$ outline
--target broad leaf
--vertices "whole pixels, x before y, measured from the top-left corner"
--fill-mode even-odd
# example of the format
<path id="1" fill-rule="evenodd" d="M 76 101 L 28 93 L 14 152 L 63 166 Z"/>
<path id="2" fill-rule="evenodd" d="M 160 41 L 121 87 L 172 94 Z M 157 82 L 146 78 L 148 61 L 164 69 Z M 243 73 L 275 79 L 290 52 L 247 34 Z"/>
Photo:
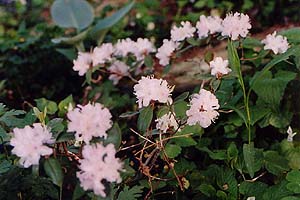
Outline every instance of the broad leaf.
<path id="1" fill-rule="evenodd" d="M 150 126 L 151 122 L 152 122 L 153 114 L 153 110 L 151 106 L 147 106 L 149 107 L 142 108 L 139 115 L 137 124 L 139 131 L 143 132 L 144 134 Z"/>
<path id="2" fill-rule="evenodd" d="M 101 31 L 105 29 L 107 29 L 111 27 L 117 23 L 119 21 L 131 10 L 134 5 L 134 1 L 132 1 L 132 2 L 122 8 L 116 12 L 112 15 L 103 19 L 99 20 L 96 24 L 92 29 L 90 32 L 90 34 L 94 37 L 96 37 L 99 33 Z"/>
<path id="3" fill-rule="evenodd" d="M 55 23 L 59 26 L 65 28 L 70 28 L 72 27 L 81 30 L 87 27 L 92 23 L 94 18 L 93 9 L 89 3 L 85 0 L 57 0 L 52 4 L 51 9 L 51 15 Z"/>
<path id="4" fill-rule="evenodd" d="M 63 172 L 60 164 L 57 159 L 51 158 L 47 159 L 46 158 L 44 165 L 44 169 L 46 173 L 51 179 L 53 183 L 61 188 L 63 183 Z"/>

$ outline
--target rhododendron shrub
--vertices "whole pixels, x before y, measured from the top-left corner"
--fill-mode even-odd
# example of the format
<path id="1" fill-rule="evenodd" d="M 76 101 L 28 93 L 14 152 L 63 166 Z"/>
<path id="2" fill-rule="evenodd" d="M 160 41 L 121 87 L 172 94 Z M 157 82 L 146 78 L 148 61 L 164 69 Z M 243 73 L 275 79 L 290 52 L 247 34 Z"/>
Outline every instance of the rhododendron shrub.
<path id="1" fill-rule="evenodd" d="M 157 47 L 149 38 L 139 38 L 135 40 L 130 38 L 120 39 L 114 43 L 108 41 L 86 50 L 82 49 L 73 61 L 73 69 L 78 75 L 85 77 L 83 98 L 74 100 L 71 95 L 59 102 L 55 102 L 42 98 L 36 100 L 36 104 L 29 104 L 28 112 L 17 110 L 8 110 L 2 103 L 0 107 L 1 137 L 5 151 L 5 163 L 0 164 L 0 173 L 5 175 L 2 180 L 8 182 L 9 173 L 16 166 L 35 178 L 53 183 L 56 197 L 62 199 L 215 199 L 297 199 L 299 195 L 300 157 L 295 119 L 299 114 L 293 112 L 293 94 L 289 93 L 291 84 L 299 85 L 300 47 L 295 35 L 299 30 L 276 32 L 261 40 L 251 37 L 251 19 L 245 14 L 236 12 L 227 14 L 223 19 L 219 16 L 207 16 L 201 15 L 196 23 L 185 21 L 170 27 L 169 38 L 165 38 Z M 173 69 L 180 61 L 197 63 L 190 58 L 190 51 L 199 51 L 206 48 L 204 55 L 195 55 L 209 66 L 209 72 L 190 77 L 192 87 L 181 87 L 174 79 Z M 218 55 L 209 47 L 210 43 L 226 42 L 226 54 Z"/>

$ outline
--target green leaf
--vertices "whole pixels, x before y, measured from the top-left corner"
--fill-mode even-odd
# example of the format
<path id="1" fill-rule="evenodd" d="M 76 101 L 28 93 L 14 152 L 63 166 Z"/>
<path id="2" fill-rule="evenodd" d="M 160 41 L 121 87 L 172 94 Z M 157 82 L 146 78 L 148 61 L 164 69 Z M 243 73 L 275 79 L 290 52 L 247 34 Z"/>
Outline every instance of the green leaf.
<path id="1" fill-rule="evenodd" d="M 59 118 L 55 118 L 51 120 L 50 120 L 47 125 L 47 127 L 49 127 L 50 128 L 52 133 L 54 133 L 54 137 L 55 137 L 59 134 L 64 131 L 63 119 Z"/>
<path id="2" fill-rule="evenodd" d="M 165 147 L 165 152 L 169 158 L 174 158 L 180 154 L 182 149 L 181 148 L 180 146 L 173 144 L 167 144 Z"/>
<path id="3" fill-rule="evenodd" d="M 299 52 L 300 48 L 300 47 L 295 46 L 287 50 L 285 53 L 277 55 L 263 68 L 263 70 L 255 74 L 251 80 L 250 81 L 250 89 L 251 89 L 257 86 L 256 85 L 257 81 L 262 81 L 263 78 L 264 80 L 265 75 L 272 67 L 281 62 L 288 59 L 290 56 L 295 55 Z"/>
<path id="4" fill-rule="evenodd" d="M 137 125 L 138 129 L 139 130 L 144 133 L 145 133 L 150 126 L 150 125 L 152 121 L 153 115 L 153 110 L 150 104 L 149 106 L 141 109 L 140 112 L 138 119 Z"/>
<path id="5" fill-rule="evenodd" d="M 199 147 L 197 146 L 196 148 L 201 151 L 208 153 L 209 157 L 214 160 L 226 160 L 227 158 L 227 154 L 226 150 L 216 150 L 212 151 L 206 147 Z"/>
<path id="6" fill-rule="evenodd" d="M 47 159 L 46 159 L 44 163 L 44 169 L 46 173 L 51 179 L 53 183 L 61 188 L 62 188 L 63 180 L 63 172 L 60 164 L 57 159 L 51 158 Z"/>
<path id="7" fill-rule="evenodd" d="M 230 39 L 228 42 L 228 55 L 229 63 L 230 67 L 236 76 L 241 76 L 241 70 L 240 61 L 236 48 L 234 46 L 232 41 Z"/>
<path id="8" fill-rule="evenodd" d="M 118 149 L 120 147 L 122 138 L 121 135 L 122 135 L 121 130 L 117 122 L 116 121 L 113 125 L 113 126 L 108 132 L 107 137 L 104 141 L 105 146 L 106 145 L 111 143 L 114 144 L 115 148 Z"/>
<path id="9" fill-rule="evenodd" d="M 187 97 L 188 99 L 189 93 L 190 92 L 185 92 L 181 94 L 174 99 L 174 102 L 182 101 L 186 99 Z"/>
<path id="10" fill-rule="evenodd" d="M 174 103 L 174 109 L 176 116 L 176 117 L 181 118 L 187 117 L 186 116 L 186 112 L 188 109 L 188 103 L 182 100 L 183 101 L 178 101 Z"/>
<path id="11" fill-rule="evenodd" d="M 37 104 L 37 108 L 38 106 L 39 110 L 44 111 L 46 107 L 46 109 L 48 114 L 54 114 L 58 109 L 57 104 L 53 101 L 48 100 L 44 98 L 39 98 L 41 99 L 36 99 L 35 101 Z"/>
<path id="12" fill-rule="evenodd" d="M 92 7 L 87 1 L 83 0 L 55 0 L 51 7 L 51 14 L 52 18 L 57 25 L 64 28 L 70 28 L 72 27 L 81 30 L 87 27 L 92 23 L 94 18 L 93 9 Z"/>
<path id="13" fill-rule="evenodd" d="M 139 111 L 128 111 L 130 112 L 123 113 L 118 117 L 122 118 L 130 118 L 140 113 Z"/>
<path id="14" fill-rule="evenodd" d="M 117 23 L 119 21 L 131 10 L 135 3 L 133 0 L 132 2 L 122 8 L 116 12 L 112 15 L 103 19 L 99 20 L 96 24 L 92 29 L 90 32 L 90 33 L 93 37 L 97 37 L 97 36 L 102 30 L 107 29 L 111 27 Z"/>
<path id="15" fill-rule="evenodd" d="M 144 60 L 144 62 L 146 66 L 146 67 L 151 68 L 153 65 L 153 60 L 151 56 L 152 55 L 147 55 Z"/>
<path id="16" fill-rule="evenodd" d="M 292 192 L 290 191 L 286 188 L 287 184 L 287 181 L 284 180 L 279 183 L 273 186 L 269 186 L 266 190 L 263 196 L 263 200 L 280 200 L 284 197 L 286 197 L 292 195 Z"/>
<path id="17" fill-rule="evenodd" d="M 182 132 L 178 132 L 173 136 L 177 136 L 175 137 L 177 138 L 172 138 L 171 141 L 175 143 L 177 145 L 183 147 L 193 146 L 197 144 L 197 142 L 190 136 L 192 135 L 187 136 L 183 136 L 182 135 L 186 135 L 186 134 Z M 178 136 L 182 136 L 182 137 L 177 137 Z"/>
<path id="18" fill-rule="evenodd" d="M 136 200 L 140 198 L 141 196 L 142 198 L 143 187 L 141 186 L 136 185 L 129 189 L 129 187 L 127 186 L 124 187 L 123 191 L 121 191 L 118 197 L 118 200 Z"/>
<path id="19" fill-rule="evenodd" d="M 73 104 L 73 99 L 72 95 L 69 95 L 69 96 L 62 100 L 58 105 L 59 112 L 58 115 L 62 117 L 63 116 L 68 112 L 68 108 L 70 104 L 73 105 L 74 103 Z"/>
<path id="20" fill-rule="evenodd" d="M 253 126 L 256 122 L 260 120 L 264 117 L 269 113 L 271 112 L 269 108 L 258 105 L 250 107 L 251 119 L 251 125 Z"/>
<path id="21" fill-rule="evenodd" d="M 259 98 L 269 105 L 275 110 L 279 107 L 282 98 L 284 94 L 285 89 L 288 83 L 296 77 L 296 73 L 291 72 L 287 71 L 278 71 L 275 75 L 273 79 L 272 77 L 272 73 L 268 70 L 261 79 L 257 80 L 255 85 L 252 87 L 254 91 L 258 96 Z"/>
<path id="22" fill-rule="evenodd" d="M 77 183 L 74 190 L 72 198 L 72 200 L 76 200 L 81 198 L 85 193 L 84 189 L 81 187 L 79 183 Z"/>
<path id="23" fill-rule="evenodd" d="M 266 151 L 265 153 L 264 151 L 264 155 L 265 165 L 266 169 L 271 173 L 277 176 L 278 176 L 283 173 L 289 170 L 288 163 L 288 161 L 282 156 L 277 153 L 279 152 L 273 151 Z"/>
<path id="24" fill-rule="evenodd" d="M 300 43 L 300 29 L 298 26 L 297 28 L 293 28 L 279 32 L 280 35 L 287 37 L 287 38 L 289 42 L 289 43 L 298 44 Z"/>
<path id="25" fill-rule="evenodd" d="M 6 132 L 0 125 L 0 133 L 1 143 L 2 143 L 10 141 L 11 135 L 11 134 L 6 133 Z"/>
<path id="26" fill-rule="evenodd" d="M 293 170 L 287 174 L 286 178 L 289 182 L 286 187 L 287 187 L 287 189 L 295 193 L 300 194 L 300 171 L 298 170 Z"/>
<path id="27" fill-rule="evenodd" d="M 252 143 L 250 144 L 244 144 L 243 147 L 243 154 L 246 167 L 249 173 L 251 178 L 255 177 L 254 176 L 255 171 L 254 168 L 254 163 L 256 162 L 255 157 L 255 151 L 254 144 Z"/>
<path id="28" fill-rule="evenodd" d="M 7 172 L 11 169 L 12 164 L 7 160 L 3 160 L 2 162 L 1 160 L 0 167 L 0 174 L 3 174 Z"/>
<path id="29" fill-rule="evenodd" d="M 56 48 L 56 51 L 60 53 L 70 60 L 71 61 L 72 61 L 77 58 L 77 53 L 75 49 L 73 48 Z"/>
<path id="30" fill-rule="evenodd" d="M 246 197 L 256 196 L 254 197 L 257 199 L 262 199 L 264 193 L 268 187 L 268 185 L 262 182 L 249 182 L 245 181 L 241 183 L 239 188 L 239 192 L 245 196 Z"/>
<path id="31" fill-rule="evenodd" d="M 187 37 L 187 42 L 192 45 L 195 46 L 196 46 L 200 45 L 201 41 L 202 40 L 198 40 L 192 37 L 188 38 Z"/>
<path id="32" fill-rule="evenodd" d="M 169 113 L 170 112 L 170 108 L 167 106 L 161 106 L 158 110 L 156 115 L 158 119 L 159 118 L 160 118 L 164 115 Z"/>
<path id="33" fill-rule="evenodd" d="M 210 197 L 214 197 L 216 193 L 216 190 L 212 185 L 203 183 L 204 184 L 202 184 L 196 189 L 199 189 L 205 196 Z"/>

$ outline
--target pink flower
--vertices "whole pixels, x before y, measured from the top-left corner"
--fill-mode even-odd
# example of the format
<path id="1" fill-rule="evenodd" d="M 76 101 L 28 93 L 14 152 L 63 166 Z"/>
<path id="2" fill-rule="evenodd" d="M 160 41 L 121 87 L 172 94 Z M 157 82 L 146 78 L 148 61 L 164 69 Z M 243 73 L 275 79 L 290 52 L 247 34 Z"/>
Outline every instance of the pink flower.
<path id="1" fill-rule="evenodd" d="M 211 75 L 216 76 L 218 78 L 229 73 L 230 71 L 231 73 L 231 69 L 229 68 L 228 67 L 228 60 L 224 60 L 220 57 L 216 57 L 214 60 L 209 63 L 210 65 L 211 71 Z"/>
<path id="2" fill-rule="evenodd" d="M 114 182 L 121 183 L 121 177 L 119 172 L 123 170 L 123 165 L 118 158 L 115 157 L 116 151 L 113 144 L 108 144 L 106 147 L 101 144 L 97 144 L 95 145 L 88 145 L 84 146 L 82 153 L 83 159 L 79 161 L 80 163 L 79 167 L 80 171 L 76 173 L 80 181 L 80 184 L 85 191 L 91 189 L 97 195 L 101 195 L 102 197 L 106 197 L 105 188 L 103 184 L 103 180 L 110 182 Z"/>
<path id="3" fill-rule="evenodd" d="M 156 56 L 159 60 L 159 64 L 165 66 L 169 64 L 171 55 L 172 55 L 175 50 L 179 45 L 179 43 L 175 43 L 174 41 L 165 39 L 163 41 L 163 45 L 159 48 L 156 54 Z"/>
<path id="4" fill-rule="evenodd" d="M 93 66 L 96 66 L 100 64 L 103 64 L 112 60 L 112 55 L 114 51 L 113 45 L 110 43 L 105 43 L 98 47 L 94 48 L 92 55 Z"/>
<path id="5" fill-rule="evenodd" d="M 289 44 L 286 37 L 279 35 L 276 36 L 276 31 L 274 31 L 273 34 L 268 34 L 264 40 L 262 40 L 262 43 L 265 44 L 264 49 L 267 50 L 269 49 L 273 51 L 275 55 L 276 54 L 280 53 L 285 53 L 288 49 L 289 48 Z"/>
<path id="6" fill-rule="evenodd" d="M 78 71 L 79 75 L 82 76 L 88 71 L 92 64 L 92 57 L 90 53 L 87 53 L 79 52 L 78 56 L 76 60 L 73 60 L 73 69 L 74 71 Z"/>
<path id="7" fill-rule="evenodd" d="M 173 90 L 168 84 L 166 80 L 158 79 L 156 79 L 152 77 L 142 77 L 134 87 L 134 91 L 136 96 L 138 100 L 137 100 L 139 107 L 139 108 L 148 106 L 149 105 L 151 100 L 156 101 L 163 103 L 172 102 L 171 95 L 172 90 Z"/>
<path id="8" fill-rule="evenodd" d="M 231 38 L 233 40 L 237 40 L 239 36 L 244 37 L 246 37 L 251 27 L 249 16 L 241 13 L 236 12 L 234 15 L 231 13 L 226 15 L 226 17 L 223 21 L 222 24 L 222 36 L 227 36 Z"/>
<path id="9" fill-rule="evenodd" d="M 103 105 L 99 103 L 91 104 L 90 103 L 84 106 L 78 105 L 76 109 L 71 110 L 66 114 L 69 120 L 68 127 L 68 132 L 75 132 L 75 140 L 82 140 L 89 145 L 90 140 L 94 137 L 102 137 L 107 138 L 107 131 L 112 127 L 111 114 L 108 109 L 103 106 Z"/>
<path id="10" fill-rule="evenodd" d="M 129 74 L 129 67 L 123 62 L 117 60 L 113 63 L 112 64 L 108 69 L 110 73 L 109 80 L 112 80 L 114 85 L 117 85 L 119 81 L 122 77 L 130 75 Z"/>
<path id="11" fill-rule="evenodd" d="M 209 16 L 207 17 L 203 15 L 201 15 L 200 18 L 201 19 L 197 22 L 196 27 L 198 30 L 198 34 L 199 38 L 203 38 L 208 36 L 208 34 L 212 34 L 217 32 L 221 32 L 222 30 L 222 20 L 220 17 L 216 16 Z"/>
<path id="12" fill-rule="evenodd" d="M 20 164 L 26 168 L 30 167 L 32 165 L 39 165 L 39 160 L 41 156 L 50 155 L 53 153 L 52 149 L 44 144 L 50 144 L 55 143 L 50 132 L 46 127 L 39 123 L 35 123 L 31 126 L 26 126 L 22 129 L 18 128 L 14 128 L 12 134 L 13 136 L 10 143 L 14 148 L 12 149 L 12 153 L 17 155 L 20 159 Z"/>
<path id="13" fill-rule="evenodd" d="M 175 42 L 183 41 L 184 39 L 188 38 L 193 37 L 195 31 L 196 31 L 195 27 L 192 26 L 190 22 L 186 21 L 187 22 L 181 22 L 181 26 L 179 27 L 174 26 L 171 31 L 171 40 Z"/>
<path id="14" fill-rule="evenodd" d="M 215 95 L 208 91 L 204 89 L 201 89 L 199 93 L 200 94 L 194 94 L 190 102 L 190 109 L 186 111 L 186 114 L 188 118 L 187 120 L 187 124 L 190 125 L 194 125 L 198 123 L 201 127 L 206 128 L 211 125 L 211 124 L 219 115 L 219 114 L 216 110 L 220 107 L 218 101 L 218 100 Z"/>

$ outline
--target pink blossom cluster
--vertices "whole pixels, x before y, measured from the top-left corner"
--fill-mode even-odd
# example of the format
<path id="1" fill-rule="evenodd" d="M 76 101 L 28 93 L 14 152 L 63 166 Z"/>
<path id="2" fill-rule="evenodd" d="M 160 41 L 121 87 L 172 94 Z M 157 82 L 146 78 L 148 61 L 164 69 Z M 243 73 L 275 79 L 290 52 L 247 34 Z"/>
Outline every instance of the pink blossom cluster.
<path id="1" fill-rule="evenodd" d="M 14 128 L 12 133 L 12 137 L 9 144 L 13 146 L 12 153 L 20 157 L 19 163 L 26 168 L 30 167 L 32 165 L 38 165 L 41 156 L 51 155 L 53 152 L 51 148 L 46 145 L 54 143 L 54 139 L 52 138 L 52 134 L 47 127 L 39 123 L 35 123 L 31 126 L 26 126 L 23 128 Z"/>
<path id="2" fill-rule="evenodd" d="M 88 145 L 84 146 L 82 153 L 83 157 L 80 161 L 79 167 L 80 171 L 77 172 L 77 176 L 80 180 L 80 184 L 84 190 L 93 190 L 94 193 L 103 197 L 106 197 L 105 189 L 105 185 L 103 184 L 103 180 L 110 182 L 115 182 L 120 183 L 121 181 L 120 171 L 123 171 L 123 164 L 119 159 L 115 157 L 116 151 L 113 144 L 109 144 L 105 146 L 101 144 L 94 144 L 92 145 Z"/>
<path id="3" fill-rule="evenodd" d="M 187 123 L 188 125 L 192 125 L 199 124 L 201 127 L 206 128 L 211 125 L 211 124 L 219 115 L 220 114 L 217 112 L 217 108 L 218 110 L 220 106 L 218 100 L 215 95 L 210 92 L 202 88 L 198 94 L 194 94 L 190 102 L 190 109 L 186 111 L 187 118 L 188 116 Z"/>
<path id="4" fill-rule="evenodd" d="M 173 88 L 169 86 L 166 80 L 158 79 L 148 76 L 146 77 L 142 77 L 134 87 L 134 94 L 136 95 L 139 108 L 145 107 L 149 105 L 151 101 L 157 101 L 161 103 L 165 103 L 169 102 L 170 103 L 172 102 L 171 93 L 173 90 Z"/>

